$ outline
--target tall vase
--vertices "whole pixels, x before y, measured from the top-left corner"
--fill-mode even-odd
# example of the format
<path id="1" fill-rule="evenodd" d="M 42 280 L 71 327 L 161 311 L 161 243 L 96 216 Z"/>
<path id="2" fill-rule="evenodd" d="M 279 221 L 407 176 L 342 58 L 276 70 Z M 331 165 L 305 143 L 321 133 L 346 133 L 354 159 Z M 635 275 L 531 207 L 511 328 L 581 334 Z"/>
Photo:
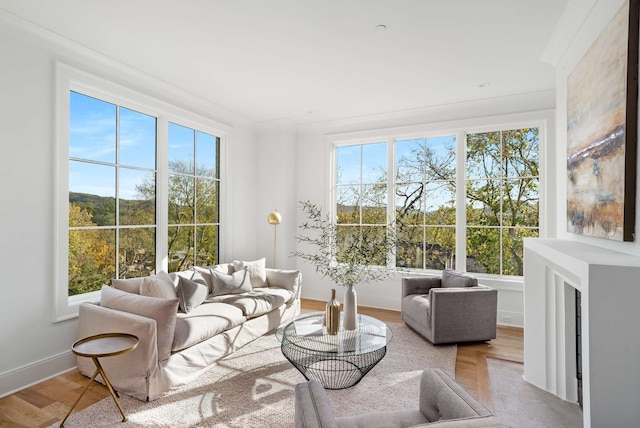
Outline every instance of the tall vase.
<path id="1" fill-rule="evenodd" d="M 325 321 L 326 331 L 328 335 L 335 335 L 339 332 L 340 314 L 340 306 L 339 302 L 335 299 L 335 289 L 331 289 L 331 298 L 326 305 L 325 314 Z"/>
<path id="2" fill-rule="evenodd" d="M 345 290 L 344 297 L 344 315 L 343 324 L 345 330 L 355 330 L 357 327 L 357 296 L 356 291 L 354 286 L 347 286 Z"/>

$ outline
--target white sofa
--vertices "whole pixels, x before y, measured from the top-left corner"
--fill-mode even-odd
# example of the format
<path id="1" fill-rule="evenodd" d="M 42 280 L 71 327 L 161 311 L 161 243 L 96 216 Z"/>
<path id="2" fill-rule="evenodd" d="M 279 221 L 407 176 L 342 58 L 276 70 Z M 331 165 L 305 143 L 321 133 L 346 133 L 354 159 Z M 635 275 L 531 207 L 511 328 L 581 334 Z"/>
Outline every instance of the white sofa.
<path id="1" fill-rule="evenodd" d="M 124 354 L 100 360 L 115 390 L 142 400 L 153 401 L 171 389 L 192 381 L 211 367 L 216 361 L 265 334 L 275 330 L 281 323 L 292 320 L 300 313 L 301 274 L 296 270 L 280 270 L 264 268 L 264 259 L 253 262 L 238 262 L 206 267 L 195 267 L 190 271 L 168 274 L 161 272 L 151 277 L 112 281 L 112 286 L 102 287 L 100 304 L 82 304 L 79 311 L 78 338 L 109 332 L 125 332 L 139 337 L 137 349 Z M 78 367 L 85 376 L 91 377 L 96 369 L 90 358 L 78 357 Z"/>

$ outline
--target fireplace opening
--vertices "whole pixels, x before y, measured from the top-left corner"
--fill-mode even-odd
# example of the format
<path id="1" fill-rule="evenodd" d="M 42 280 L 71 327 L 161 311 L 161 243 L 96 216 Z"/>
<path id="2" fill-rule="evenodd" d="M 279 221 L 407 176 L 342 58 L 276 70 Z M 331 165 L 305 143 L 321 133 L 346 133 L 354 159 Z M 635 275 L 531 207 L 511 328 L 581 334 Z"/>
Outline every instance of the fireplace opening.
<path id="1" fill-rule="evenodd" d="M 581 292 L 575 288 L 575 311 L 576 351 L 576 366 L 577 388 L 578 403 L 582 409 L 583 406 L 583 389 L 582 375 L 583 371 L 582 366 L 582 339 L 581 316 Z"/>

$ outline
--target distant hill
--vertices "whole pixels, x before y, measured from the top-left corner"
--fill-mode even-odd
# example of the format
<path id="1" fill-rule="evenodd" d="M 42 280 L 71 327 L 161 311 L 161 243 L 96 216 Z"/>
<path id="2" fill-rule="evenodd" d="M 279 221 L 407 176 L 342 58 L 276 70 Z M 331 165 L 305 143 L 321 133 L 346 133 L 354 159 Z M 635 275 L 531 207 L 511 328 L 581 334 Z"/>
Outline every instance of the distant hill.
<path id="1" fill-rule="evenodd" d="M 92 215 L 93 222 L 97 225 L 102 226 L 115 225 L 115 213 L 116 199 L 113 197 L 105 197 L 97 195 L 75 192 L 69 192 L 69 202 L 84 209 Z M 136 221 L 126 223 L 130 224 L 155 223 L 155 200 L 132 200 L 120 199 L 120 204 L 121 222 L 124 217 L 139 219 Z M 139 221 L 142 219 L 147 219 L 144 221 Z"/>

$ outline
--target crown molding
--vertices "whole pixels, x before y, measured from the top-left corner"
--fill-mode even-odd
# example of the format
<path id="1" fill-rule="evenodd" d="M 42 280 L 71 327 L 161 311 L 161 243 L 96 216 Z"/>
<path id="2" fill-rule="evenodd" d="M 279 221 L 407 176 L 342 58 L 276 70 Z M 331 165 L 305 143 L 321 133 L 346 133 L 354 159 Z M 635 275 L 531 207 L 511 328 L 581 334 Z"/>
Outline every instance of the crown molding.
<path id="1" fill-rule="evenodd" d="M 535 111 L 551 110 L 555 109 L 555 89 L 550 90 L 491 98 L 433 106 L 416 109 L 391 112 L 359 117 L 312 123 L 297 126 L 299 134 L 323 133 L 328 134 L 341 134 L 364 129 L 381 129 L 450 122 L 469 119 L 474 119 Z"/>
<path id="2" fill-rule="evenodd" d="M 51 31 L 0 8 L 0 26 L 8 29 L 16 34 L 28 43 L 51 53 L 55 62 L 61 62 L 73 67 L 96 75 L 124 86 L 128 86 L 137 91 L 173 105 L 191 113 L 195 113 L 228 128 L 232 128 L 239 123 L 249 126 L 254 126 L 256 122 L 239 113 L 235 112 L 217 104 L 199 95 L 185 90 L 169 82 L 144 72 Z"/>

